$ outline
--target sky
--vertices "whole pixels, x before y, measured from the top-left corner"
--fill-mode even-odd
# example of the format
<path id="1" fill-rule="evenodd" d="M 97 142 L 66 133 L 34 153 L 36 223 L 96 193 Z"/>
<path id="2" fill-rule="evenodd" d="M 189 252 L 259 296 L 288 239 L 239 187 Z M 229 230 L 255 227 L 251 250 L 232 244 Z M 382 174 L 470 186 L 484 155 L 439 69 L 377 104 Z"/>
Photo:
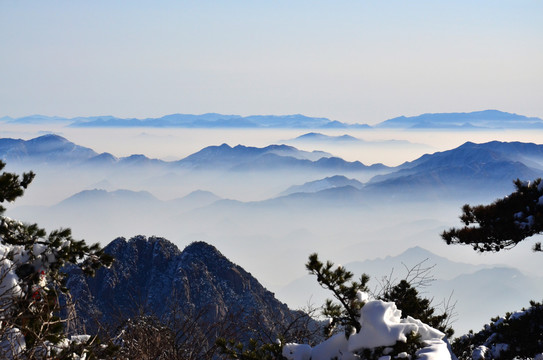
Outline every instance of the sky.
<path id="1" fill-rule="evenodd" d="M 434 112 L 463 112 L 494 109 L 543 118 L 543 1 L 464 0 L 450 1 L 348 1 L 294 0 L 261 1 L 97 0 L 41 1 L 0 0 L 0 116 L 19 117 L 34 114 L 69 117 L 105 115 L 144 118 L 176 113 L 273 114 L 301 114 L 328 118 L 345 122 L 374 124 L 399 115 L 411 116 Z"/>

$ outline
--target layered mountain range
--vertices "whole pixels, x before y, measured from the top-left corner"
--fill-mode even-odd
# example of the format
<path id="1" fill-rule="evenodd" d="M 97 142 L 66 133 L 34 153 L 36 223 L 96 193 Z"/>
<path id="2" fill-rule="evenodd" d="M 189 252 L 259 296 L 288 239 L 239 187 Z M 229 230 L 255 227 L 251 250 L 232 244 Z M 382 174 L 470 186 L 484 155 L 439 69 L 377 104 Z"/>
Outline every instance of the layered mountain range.
<path id="1" fill-rule="evenodd" d="M 45 135 L 31 140 L 9 139 L 0 139 L 0 156 L 7 164 L 40 168 L 55 166 L 69 167 L 76 170 L 100 170 L 109 174 L 131 172 L 135 175 L 139 172 L 148 177 L 153 174 L 157 177 L 161 174 L 170 174 L 173 179 L 176 173 L 197 174 L 203 171 L 221 172 L 229 176 L 233 174 L 250 172 L 254 174 L 277 173 L 287 174 L 294 180 L 312 175 L 313 180 L 300 184 L 293 184 L 277 194 L 289 196 L 295 193 L 309 193 L 316 197 L 319 191 L 333 189 L 338 195 L 341 187 L 348 192 L 359 191 L 361 196 L 412 200 L 415 196 L 425 198 L 465 196 L 475 190 L 488 191 L 491 183 L 494 195 L 510 190 L 515 178 L 529 180 L 543 175 L 543 145 L 528 143 L 495 141 L 479 144 L 468 142 L 455 149 L 426 155 L 396 167 L 388 167 L 381 164 L 365 165 L 358 161 L 347 161 L 322 151 L 303 151 L 288 145 L 272 145 L 261 148 L 239 145 L 232 147 L 226 144 L 207 147 L 178 161 L 166 161 L 148 158 L 142 154 L 119 158 L 107 153 L 99 154 L 88 148 L 79 146 L 58 135 Z M 364 183 L 357 178 L 372 178 Z"/>
<path id="2" fill-rule="evenodd" d="M 460 130 L 487 129 L 543 129 L 543 120 L 536 117 L 531 117 L 495 110 L 480 111 L 463 113 L 439 113 L 425 114 L 409 117 L 401 116 L 381 122 L 372 127 L 366 124 L 351 124 L 319 117 L 310 117 L 298 114 L 294 115 L 258 115 L 246 116 L 209 113 L 200 115 L 186 114 L 172 114 L 157 118 L 138 119 L 134 118 L 120 118 L 112 116 L 101 116 L 66 118 L 54 116 L 33 115 L 19 118 L 3 117 L 0 121 L 21 124 L 37 124 L 45 122 L 54 123 L 63 123 L 73 127 L 146 127 L 165 128 L 169 127 L 190 128 L 296 128 L 319 129 L 369 129 L 374 128 L 397 129 L 451 129 Z"/>
<path id="3" fill-rule="evenodd" d="M 77 145 L 58 135 L 48 134 L 29 140 L 13 139 L 5 138 L 0 140 L 0 155 L 3 160 L 9 163 L 18 163 L 32 165 L 46 165 L 55 164 L 85 166 L 150 167 L 169 169 L 232 170 L 271 170 L 275 167 L 284 168 L 295 168 L 301 170 L 314 170 L 327 169 L 351 171 L 377 170 L 386 169 L 385 165 L 379 164 L 367 166 L 357 161 L 349 162 L 322 151 L 303 151 L 287 145 L 272 145 L 262 148 L 250 147 L 239 145 L 232 147 L 227 144 L 223 144 L 219 146 L 209 146 L 181 160 L 169 162 L 156 159 L 151 159 L 139 154 L 118 158 L 108 153 L 99 154 L 88 148 Z"/>
<path id="4" fill-rule="evenodd" d="M 325 118 L 304 116 L 300 114 L 290 115 L 255 115 L 249 116 L 229 115 L 214 113 L 208 113 L 199 115 L 189 114 L 171 114 L 156 118 L 139 119 L 135 118 L 122 118 L 111 116 L 99 116 L 68 118 L 53 116 L 34 115 L 18 118 L 2 117 L 0 121 L 22 124 L 34 124 L 42 122 L 57 123 L 63 123 L 73 127 L 158 127 L 162 128 L 169 127 L 194 128 L 313 128 L 331 129 L 336 128 L 370 128 L 364 124 L 347 124 Z"/>
<path id="5" fill-rule="evenodd" d="M 29 189 L 28 198 L 44 192 L 54 200 L 37 204 L 9 205 L 7 215 L 28 222 L 37 222 L 48 229 L 70 226 L 76 237 L 105 243 L 117 237 L 144 234 L 149 238 L 158 235 L 172 239 L 178 244 L 205 241 L 235 254 L 237 262 L 242 263 L 275 291 L 304 273 L 303 266 L 308 254 L 317 251 L 327 258 L 342 258 L 351 261 L 418 246 L 449 254 L 456 249 L 446 249 L 438 234 L 455 223 L 463 203 L 488 202 L 512 192 L 514 179 L 532 180 L 543 175 L 543 146 L 529 143 L 511 142 L 466 143 L 454 149 L 428 154 L 395 167 L 373 166 L 341 159 L 320 151 L 303 151 L 291 146 L 277 145 L 259 147 L 220 145 L 207 147 L 179 161 L 164 161 L 136 155 L 120 158 L 79 146 L 57 135 L 47 135 L 30 140 L 0 139 L 0 158 L 20 170 L 36 170 L 37 177 Z M 510 268 L 486 273 L 479 267 L 471 278 L 451 277 L 440 279 L 439 297 L 457 287 L 467 291 L 455 290 L 464 302 L 471 298 L 478 282 L 485 281 L 490 284 L 484 294 L 496 294 L 502 286 L 500 279 L 521 279 L 523 275 Z M 535 260 L 528 254 L 510 256 L 518 260 L 515 265 L 529 267 Z M 138 248 L 133 242 L 118 239 L 116 252 Z M 110 281 L 104 278 L 102 283 L 81 285 L 84 289 L 107 293 L 97 288 Z M 517 307 L 515 300 L 504 295 L 506 311 Z M 254 189 L 264 189 L 267 196 L 253 196 Z M 229 196 L 233 189 L 250 200 Z M 98 311 L 99 304 L 89 303 L 86 308 Z M 510 294 L 515 292 L 513 280 L 507 284 Z M 168 250 L 177 261 L 183 257 L 176 252 Z M 531 289 L 532 280 L 518 281 Z M 143 294 L 140 300 L 149 295 L 142 290 L 136 290 Z M 128 300 L 118 299 L 119 304 L 128 304 Z M 466 313 L 473 307 L 462 309 Z"/>
<path id="6" fill-rule="evenodd" d="M 81 223 L 82 216 L 106 223 L 120 235 L 123 227 L 131 228 L 132 218 L 139 218 L 133 234 L 148 233 L 154 225 L 166 220 L 170 221 L 199 223 L 229 215 L 241 219 L 279 209 L 289 210 L 301 215 L 307 210 L 327 213 L 338 208 L 356 208 L 364 211 L 402 202 L 408 206 L 412 203 L 451 201 L 455 203 L 493 200 L 512 191 L 514 179 L 532 180 L 543 175 L 543 145 L 514 142 L 467 143 L 455 149 L 426 155 L 396 167 L 388 167 L 379 164 L 368 166 L 357 161 L 351 162 L 318 151 L 308 152 L 284 145 L 272 145 L 262 148 L 224 145 L 207 147 L 181 160 L 168 162 L 139 155 L 117 158 L 110 154 L 98 154 L 90 149 L 79 146 L 57 135 L 46 135 L 30 140 L 0 139 L 0 157 L 10 165 L 25 169 L 35 169 L 38 174 L 37 184 L 66 194 L 54 204 L 43 206 L 25 206 L 10 209 L 12 216 L 29 221 L 37 220 L 50 226 L 56 226 L 63 219 L 91 229 L 92 223 Z M 247 194 L 253 189 L 264 188 L 270 194 L 263 199 L 250 200 L 236 199 L 219 194 L 231 188 Z M 154 194 L 158 191 L 174 195 L 180 187 L 188 189 L 185 194 L 164 200 Z M 73 193 L 67 193 L 71 186 L 75 189 Z"/>
<path id="7" fill-rule="evenodd" d="M 424 155 L 418 159 L 401 165 L 395 171 L 388 174 L 375 177 L 367 184 L 367 188 L 382 191 L 396 192 L 402 189 L 407 192 L 414 191 L 418 194 L 427 193 L 436 195 L 444 190 L 454 189 L 461 194 L 471 193 L 473 189 L 482 189 L 492 187 L 502 192 L 508 191 L 512 180 L 519 178 L 529 180 L 542 176 L 543 152 L 543 146 L 530 143 L 492 141 L 484 144 L 477 144 L 468 142 L 455 149 Z"/>

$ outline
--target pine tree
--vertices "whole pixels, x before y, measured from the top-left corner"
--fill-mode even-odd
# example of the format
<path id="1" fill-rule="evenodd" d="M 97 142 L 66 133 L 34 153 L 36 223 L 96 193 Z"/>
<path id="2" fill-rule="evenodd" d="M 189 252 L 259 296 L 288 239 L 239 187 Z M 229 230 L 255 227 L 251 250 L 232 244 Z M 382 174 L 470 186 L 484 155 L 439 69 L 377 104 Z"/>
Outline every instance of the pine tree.
<path id="1" fill-rule="evenodd" d="M 318 259 L 318 255 L 316 253 L 309 255 L 309 259 L 306 265 L 306 269 L 312 274 L 317 276 L 317 282 L 325 289 L 330 290 L 339 304 L 328 298 L 324 305 L 322 314 L 331 320 L 325 330 L 326 336 L 330 336 L 335 328 L 339 326 L 346 328 L 346 335 L 355 332 L 359 332 L 360 328 L 359 315 L 360 310 L 365 302 L 358 296 L 362 292 L 368 292 L 367 284 L 370 278 L 367 274 L 362 274 L 359 281 L 353 281 L 353 273 L 340 266 L 335 267 L 333 263 L 329 261 L 323 263 Z"/>
<path id="2" fill-rule="evenodd" d="M 530 301 L 530 307 L 517 312 L 509 313 L 502 317 L 496 317 L 480 331 L 476 333 L 471 332 L 455 340 L 452 346 L 459 360 L 470 360 L 474 358 L 473 354 L 487 355 L 483 358 L 500 359 L 533 359 L 539 354 L 543 354 L 543 304 L 538 302 Z"/>
<path id="3" fill-rule="evenodd" d="M 478 252 L 495 252 L 513 247 L 528 237 L 543 232 L 543 184 L 540 178 L 532 182 L 524 182 L 517 179 L 514 183 L 516 190 L 511 194 L 488 205 L 471 206 L 467 204 L 463 206 L 460 218 L 465 226 L 459 229 L 453 228 L 443 232 L 441 236 L 448 244 L 459 244 L 470 245 Z M 533 246 L 533 251 L 543 251 L 539 242 Z"/>
<path id="4" fill-rule="evenodd" d="M 321 262 L 316 254 L 311 254 L 305 268 L 312 274 L 316 275 L 318 283 L 333 294 L 334 300 L 328 299 L 322 308 L 322 313 L 329 321 L 324 322 L 325 338 L 320 338 L 313 344 L 293 343 L 284 339 L 275 343 L 260 343 L 253 340 L 248 344 L 243 344 L 234 340 L 220 339 L 217 344 L 223 354 L 229 359 L 310 359 L 312 355 L 312 344 L 315 349 L 331 340 L 326 346 L 325 352 L 331 351 L 350 359 L 358 358 L 368 360 L 374 360 L 386 358 L 414 358 L 426 345 L 420 334 L 414 331 L 406 334 L 405 341 L 398 340 L 395 344 L 391 344 L 352 351 L 341 347 L 344 342 L 335 340 L 341 337 L 346 341 L 362 331 L 364 326 L 369 326 L 363 322 L 361 316 L 365 306 L 370 307 L 368 282 L 370 277 L 363 273 L 358 281 L 353 281 L 354 275 L 342 266 L 336 266 L 331 261 Z M 408 316 L 415 318 L 424 322 L 428 321 L 428 325 L 442 329 L 448 334 L 452 334 L 452 330 L 447 324 L 448 314 L 435 315 L 435 311 L 431 306 L 430 300 L 422 298 L 409 281 L 404 280 L 397 284 L 391 284 L 378 296 L 378 300 L 372 302 L 393 301 L 398 301 L 398 309 L 402 310 L 403 319 Z M 413 281 L 420 281 L 415 274 Z M 320 352 L 318 356 L 324 356 Z"/>
<path id="5" fill-rule="evenodd" d="M 78 337 L 76 341 L 68 341 L 65 329 L 72 315 L 68 310 L 69 317 L 61 317 L 62 304 L 70 305 L 69 291 L 65 286 L 66 275 L 62 270 L 65 265 L 72 264 L 79 266 L 86 275 L 93 275 L 98 268 L 111 265 L 113 259 L 104 253 L 98 244 L 88 246 L 84 240 L 73 240 L 70 229 L 60 229 L 48 233 L 36 224 L 25 224 L 4 216 L 5 208 L 0 205 L 0 358 L 36 359 L 49 357 L 55 355 L 58 359 L 69 355 L 73 358 L 91 355 L 91 348 L 99 343 L 95 337 Z M 24 191 L 34 178 L 34 172 L 25 173 L 21 176 L 4 171 L 0 176 L 0 202 L 13 201 L 23 195 Z M 0 162 L 0 172 L 4 169 L 6 163 Z M 103 347 L 98 352 L 106 351 Z"/>
<path id="6" fill-rule="evenodd" d="M 260 343 L 254 339 L 250 339 L 248 344 L 243 344 L 234 340 L 226 340 L 220 337 L 217 341 L 217 345 L 222 355 L 223 355 L 228 359 L 251 360 L 286 360 L 281 353 L 282 351 L 280 343 Z"/>
<path id="7" fill-rule="evenodd" d="M 512 248 L 529 237 L 543 232 L 543 180 L 539 178 L 532 182 L 525 182 L 518 179 L 514 182 L 516 190 L 509 195 L 495 201 L 488 205 L 471 206 L 467 204 L 463 206 L 460 218 L 465 226 L 459 229 L 453 228 L 442 233 L 442 238 L 449 244 L 458 244 L 471 245 L 476 252 L 497 252 L 504 249 Z M 485 358 L 498 359 L 532 359 L 536 356 L 543 357 L 543 342 L 541 341 L 543 333 L 543 304 L 530 301 L 531 307 L 515 313 L 508 313 L 505 317 L 495 318 L 478 333 L 471 332 L 455 341 L 453 347 L 460 359 Z M 543 251 L 541 243 L 537 242 L 533 247 L 533 251 Z"/>

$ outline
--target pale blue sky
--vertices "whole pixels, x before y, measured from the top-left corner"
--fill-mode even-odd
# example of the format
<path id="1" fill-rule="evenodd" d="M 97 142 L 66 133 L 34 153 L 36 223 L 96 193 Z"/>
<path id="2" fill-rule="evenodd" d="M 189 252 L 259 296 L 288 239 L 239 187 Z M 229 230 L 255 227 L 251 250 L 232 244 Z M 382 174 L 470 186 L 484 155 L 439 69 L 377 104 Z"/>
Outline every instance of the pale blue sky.
<path id="1" fill-rule="evenodd" d="M 46 1 L 0 0 L 0 114 L 15 117 L 34 114 L 68 116 L 113 115 L 123 117 L 154 117 L 172 113 L 283 114 L 299 113 L 350 122 L 375 123 L 392 117 L 430 112 L 472 111 L 491 108 L 543 118 L 543 1 L 438 1 L 295 1 L 79 1 Z"/>

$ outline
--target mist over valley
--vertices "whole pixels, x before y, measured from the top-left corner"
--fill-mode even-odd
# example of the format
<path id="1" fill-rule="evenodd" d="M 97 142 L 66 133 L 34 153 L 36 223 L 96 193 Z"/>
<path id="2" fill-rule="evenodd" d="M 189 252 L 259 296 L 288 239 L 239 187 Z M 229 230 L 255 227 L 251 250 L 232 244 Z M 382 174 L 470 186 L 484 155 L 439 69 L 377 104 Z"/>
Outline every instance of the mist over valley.
<path id="1" fill-rule="evenodd" d="M 43 2 L 4 1 L 0 6 L 0 292 L 0 359 L 27 360 L 32 359 L 333 360 L 375 359 L 476 360 L 543 359 L 543 240 L 543 20 L 543 2 L 314 1 L 230 2 L 143 1 Z"/>
<path id="2" fill-rule="evenodd" d="M 469 131 L 406 131 L 342 129 L 308 131 L 304 129 L 120 129 L 59 127 L 51 131 L 60 135 L 40 135 L 35 124 L 3 123 L 4 133 L 13 135 L 0 140 L 0 155 L 11 171 L 36 171 L 37 176 L 23 198 L 8 207 L 8 216 L 52 229 L 69 226 L 76 237 L 106 245 L 115 238 L 140 235 L 165 237 L 181 248 L 195 241 L 204 241 L 215 246 L 229 258 L 246 269 L 292 308 L 302 307 L 309 302 L 322 303 L 322 291 L 307 277 L 304 265 L 310 253 L 317 252 L 323 257 L 345 265 L 357 273 L 365 272 L 377 280 L 390 273 L 436 257 L 434 273 L 437 282 L 426 290 L 439 300 L 451 295 L 457 301 L 458 327 L 463 332 L 481 325 L 499 309 L 513 309 L 523 305 L 524 297 L 505 297 L 486 310 L 473 305 L 474 294 L 466 284 L 477 284 L 484 270 L 489 284 L 494 275 L 497 280 L 488 294 L 499 292 L 505 278 L 523 278 L 527 295 L 540 293 L 537 270 L 540 259 L 524 243 L 507 252 L 479 255 L 468 247 L 449 247 L 440 238 L 441 231 L 459 224 L 458 218 L 462 204 L 488 203 L 513 191 L 513 179 L 532 180 L 543 175 L 543 148 L 536 132 L 524 132 L 517 129 L 493 132 Z M 446 259 L 472 265 L 444 265 Z M 381 264 L 376 268 L 368 265 L 371 261 Z M 401 257 L 407 250 L 413 253 L 408 257 Z M 307 285 L 295 284 L 305 278 Z M 413 252 L 414 248 L 430 252 Z M 513 286 L 508 293 L 519 290 Z"/>

